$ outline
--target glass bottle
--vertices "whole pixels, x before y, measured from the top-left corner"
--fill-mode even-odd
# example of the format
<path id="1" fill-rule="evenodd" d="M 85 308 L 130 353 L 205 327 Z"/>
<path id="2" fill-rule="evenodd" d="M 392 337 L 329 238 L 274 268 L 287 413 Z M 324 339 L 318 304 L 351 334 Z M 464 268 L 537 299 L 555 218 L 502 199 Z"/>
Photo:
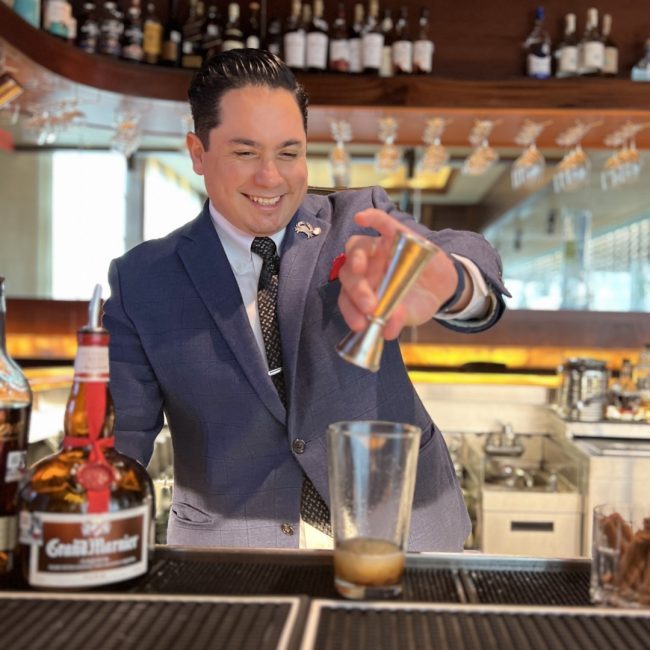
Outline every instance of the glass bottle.
<path id="1" fill-rule="evenodd" d="M 244 38 L 243 31 L 240 24 L 240 5 L 236 2 L 231 2 L 228 6 L 228 20 L 225 26 L 224 31 L 222 47 L 223 52 L 234 49 L 242 49 L 244 46 Z"/>
<path id="2" fill-rule="evenodd" d="M 301 4 L 300 0 L 293 0 L 292 5 L 291 12 L 287 19 L 283 39 L 283 57 L 286 64 L 289 68 L 295 71 L 300 71 L 304 70 L 306 54 L 306 43 L 305 32 L 301 23 Z"/>
<path id="3" fill-rule="evenodd" d="M 98 51 L 99 31 L 99 23 L 95 4 L 91 1 L 86 1 L 83 5 L 78 25 L 76 44 L 79 48 L 88 53 L 94 54 Z"/>
<path id="4" fill-rule="evenodd" d="M 269 17 L 263 48 L 281 59 L 282 56 L 282 20 L 276 16 Z"/>
<path id="5" fill-rule="evenodd" d="M 598 30 L 598 10 L 594 8 L 590 8 L 587 12 L 587 18 L 585 30 L 581 41 L 579 45 L 579 74 L 586 76 L 600 75 L 602 71 L 604 63 L 604 43 L 601 35 Z"/>
<path id="6" fill-rule="evenodd" d="M 202 46 L 202 52 L 203 60 L 206 60 L 221 51 L 222 41 L 222 30 L 220 20 L 219 9 L 215 3 L 211 2 L 208 6 L 206 20 L 203 27 Z"/>
<path id="7" fill-rule="evenodd" d="M 645 41 L 644 55 L 633 67 L 631 73 L 631 79 L 634 81 L 650 82 L 650 38 Z"/>
<path id="8" fill-rule="evenodd" d="M 42 19 L 43 25 L 43 29 L 47 32 L 62 39 L 67 41 L 70 35 L 70 21 L 72 17 L 72 6 L 65 0 L 45 0 Z"/>
<path id="9" fill-rule="evenodd" d="M 307 28 L 306 39 L 306 65 L 309 72 L 324 72 L 327 68 L 329 36 L 328 33 L 329 27 L 327 22 L 323 18 L 323 0 L 314 0 L 312 19 Z"/>
<path id="10" fill-rule="evenodd" d="M 153 544 L 154 501 L 153 484 L 144 467 L 134 460 L 116 451 L 113 446 L 114 409 L 109 390 L 108 332 L 99 325 L 100 289 L 98 285 L 90 304 L 88 324 L 78 331 L 78 349 L 75 361 L 73 383 L 64 415 L 64 437 L 60 451 L 39 461 L 30 468 L 19 493 L 19 540 L 21 545 L 23 574 L 31 586 L 62 589 L 90 588 L 133 579 L 146 573 Z"/>
<path id="11" fill-rule="evenodd" d="M 350 60 L 349 72 L 355 74 L 363 72 L 362 49 L 362 37 L 364 21 L 364 7 L 362 3 L 356 3 L 354 7 L 354 19 L 350 29 L 348 40 L 349 44 Z"/>
<path id="12" fill-rule="evenodd" d="M 104 2 L 100 23 L 99 50 L 101 54 L 117 57 L 121 55 L 121 40 L 124 27 L 122 19 L 122 15 L 119 11 L 115 2 L 109 0 Z"/>
<path id="13" fill-rule="evenodd" d="M 612 39 L 611 34 L 612 18 L 610 14 L 605 14 L 603 17 L 602 30 L 602 36 L 604 47 L 604 56 L 602 72 L 604 76 L 618 76 L 618 62 L 619 56 L 618 47 Z"/>
<path id="14" fill-rule="evenodd" d="M 182 28 L 181 67 L 187 69 L 197 69 L 201 67 L 203 55 L 203 49 L 204 5 L 201 0 L 190 0 L 190 7 L 188 16 Z"/>
<path id="15" fill-rule="evenodd" d="M 545 16 L 543 7 L 538 7 L 535 12 L 535 18 L 534 27 L 524 43 L 524 47 L 526 59 L 526 76 L 538 79 L 548 79 L 551 75 L 551 41 L 544 25 Z"/>
<path id="16" fill-rule="evenodd" d="M 141 14 L 140 0 L 132 0 L 127 12 L 121 41 L 121 54 L 122 58 L 133 61 L 139 62 L 143 61 L 144 57 L 143 41 L 144 37 L 143 22 Z"/>
<path id="17" fill-rule="evenodd" d="M 379 75 L 383 77 L 388 77 L 393 76 L 392 55 L 392 46 L 394 38 L 394 27 L 391 10 L 387 8 L 385 8 L 381 24 L 381 28 L 383 35 L 383 41 L 381 61 Z"/>
<path id="18" fill-rule="evenodd" d="M 348 31 L 346 17 L 345 2 L 338 2 L 337 13 L 335 20 L 331 24 L 329 39 L 329 57 L 328 70 L 335 72 L 348 72 L 350 67 L 350 44 L 348 38 Z"/>
<path id="19" fill-rule="evenodd" d="M 405 5 L 400 8 L 400 14 L 395 26 L 395 32 L 391 55 L 393 69 L 396 74 L 410 74 L 413 70 L 413 42 L 410 35 L 408 23 L 408 9 Z"/>
<path id="20" fill-rule="evenodd" d="M 4 289 L 4 278 L 0 276 L 0 575 L 11 571 L 14 565 L 18 536 L 18 513 L 17 494 L 19 482 L 24 476 L 30 416 L 32 404 L 32 393 L 28 382 L 20 368 L 10 357 L 6 348 L 6 307 Z"/>
<path id="21" fill-rule="evenodd" d="M 144 61 L 149 64 L 155 65 L 159 62 L 162 49 L 163 29 L 162 23 L 157 13 L 155 4 L 152 2 L 148 2 L 147 7 L 147 12 L 144 23 L 143 32 L 143 41 Z"/>
<path id="22" fill-rule="evenodd" d="M 426 7 L 421 7 L 418 25 L 418 33 L 413 45 L 413 72 L 417 74 L 431 74 L 432 70 L 432 62 L 435 49 L 434 43 L 429 34 L 429 9 Z"/>
<path id="23" fill-rule="evenodd" d="M 575 76 L 578 74 L 578 41 L 576 31 L 576 16 L 572 12 L 565 15 L 565 28 L 563 38 L 556 51 L 557 66 L 556 69 L 556 77 L 561 78 Z"/>
<path id="24" fill-rule="evenodd" d="M 368 74 L 378 74 L 381 67 L 382 53 L 384 40 L 384 36 L 379 19 L 379 8 L 377 0 L 370 0 L 369 7 L 368 16 L 363 30 L 361 42 L 363 71 Z"/>
<path id="25" fill-rule="evenodd" d="M 170 0 L 168 18 L 164 31 L 161 58 L 161 63 L 166 66 L 175 67 L 179 67 L 181 58 L 182 29 L 178 19 L 178 7 L 177 0 Z"/>
<path id="26" fill-rule="evenodd" d="M 259 2 L 251 2 L 249 5 L 249 16 L 245 39 L 245 47 L 252 49 L 261 49 L 260 6 Z"/>

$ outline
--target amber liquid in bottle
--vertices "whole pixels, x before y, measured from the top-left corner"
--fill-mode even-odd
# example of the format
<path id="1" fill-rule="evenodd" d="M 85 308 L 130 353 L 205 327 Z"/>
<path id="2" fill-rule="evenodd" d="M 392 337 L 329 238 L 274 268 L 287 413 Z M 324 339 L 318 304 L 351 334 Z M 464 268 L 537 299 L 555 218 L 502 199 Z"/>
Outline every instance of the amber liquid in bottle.
<path id="1" fill-rule="evenodd" d="M 154 513 L 153 485 L 145 469 L 136 461 L 113 449 L 114 410 L 108 387 L 108 333 L 99 327 L 89 326 L 78 333 L 79 347 L 75 364 L 75 375 L 64 418 L 65 435 L 61 450 L 35 464 L 28 472 L 28 479 L 20 492 L 20 540 L 24 578 L 33 586 L 48 589 L 97 587 L 133 579 L 146 573 L 153 544 L 152 525 Z"/>

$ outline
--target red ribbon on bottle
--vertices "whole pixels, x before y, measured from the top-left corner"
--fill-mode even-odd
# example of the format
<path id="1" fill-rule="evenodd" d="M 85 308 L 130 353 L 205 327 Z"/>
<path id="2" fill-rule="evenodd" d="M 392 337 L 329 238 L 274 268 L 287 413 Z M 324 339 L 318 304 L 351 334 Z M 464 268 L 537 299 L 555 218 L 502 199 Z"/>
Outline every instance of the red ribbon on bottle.
<path id="1" fill-rule="evenodd" d="M 88 462 L 80 467 L 77 472 L 77 480 L 87 491 L 88 513 L 99 513 L 108 512 L 109 508 L 111 483 L 115 480 L 115 473 L 113 468 L 105 458 L 104 449 L 114 447 L 114 437 L 100 438 L 102 427 L 106 413 L 106 396 L 107 388 L 105 382 L 84 382 L 86 391 L 86 402 L 88 429 L 88 437 L 72 436 L 65 436 L 63 442 L 65 448 L 91 447 Z"/>

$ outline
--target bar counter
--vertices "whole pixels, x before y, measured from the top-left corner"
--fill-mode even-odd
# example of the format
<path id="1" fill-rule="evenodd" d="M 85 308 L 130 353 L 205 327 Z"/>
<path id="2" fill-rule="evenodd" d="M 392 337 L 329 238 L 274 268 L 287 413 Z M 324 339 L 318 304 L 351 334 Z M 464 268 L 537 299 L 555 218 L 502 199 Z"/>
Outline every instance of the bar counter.
<path id="1" fill-rule="evenodd" d="M 475 554 L 408 554 L 403 596 L 391 601 L 347 601 L 338 596 L 333 585 L 333 564 L 331 551 L 303 551 L 195 549 L 158 546 L 149 573 L 130 585 L 88 592 L 39 592 L 26 587 L 18 576 L 0 578 L 0 608 L 3 613 L 2 647 L 18 650 L 40 647 L 70 650 L 78 648 L 158 650 L 166 648 L 199 650 L 216 648 L 343 649 L 499 648 L 603 649 L 607 648 L 648 649 L 650 637 L 650 609 L 606 609 L 589 604 L 589 559 L 557 560 Z"/>

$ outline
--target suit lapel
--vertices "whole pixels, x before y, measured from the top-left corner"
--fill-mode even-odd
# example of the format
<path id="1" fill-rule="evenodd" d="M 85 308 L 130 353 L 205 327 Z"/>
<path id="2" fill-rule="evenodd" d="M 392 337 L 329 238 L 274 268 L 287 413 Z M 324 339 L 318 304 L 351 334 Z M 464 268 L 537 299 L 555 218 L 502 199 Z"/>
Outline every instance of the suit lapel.
<path id="1" fill-rule="evenodd" d="M 218 236 L 212 223 L 206 202 L 203 212 L 186 234 L 187 239 L 179 245 L 178 254 L 198 294 L 217 325 L 248 380 L 271 413 L 281 422 L 285 422 L 286 414 L 285 409 L 271 380 L 253 334 L 237 283 Z"/>
<path id="2" fill-rule="evenodd" d="M 287 367 L 285 371 L 285 380 L 289 401 L 294 393 L 299 342 L 307 296 L 318 257 L 325 242 L 330 228 L 330 223 L 301 207 L 288 226 L 282 248 L 278 304 L 283 355 L 283 360 Z M 301 220 L 315 228 L 320 228 L 320 234 L 309 238 L 304 234 L 296 232 L 296 226 Z"/>

